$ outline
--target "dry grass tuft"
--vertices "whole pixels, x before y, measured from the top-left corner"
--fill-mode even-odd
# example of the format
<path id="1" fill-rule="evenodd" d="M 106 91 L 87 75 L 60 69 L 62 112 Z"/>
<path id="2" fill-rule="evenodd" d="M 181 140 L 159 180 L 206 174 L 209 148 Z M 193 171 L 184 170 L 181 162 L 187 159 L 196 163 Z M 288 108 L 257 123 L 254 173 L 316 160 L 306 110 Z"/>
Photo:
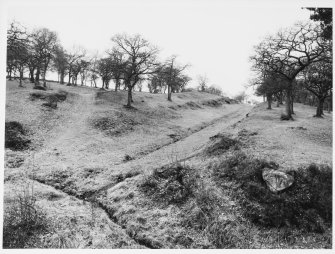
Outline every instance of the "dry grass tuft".
<path id="1" fill-rule="evenodd" d="M 5 202 L 4 211 L 3 239 L 3 248 L 22 248 L 29 247 L 33 243 L 37 241 L 39 235 L 46 232 L 48 228 L 48 222 L 45 214 L 36 204 L 36 199 L 34 195 L 32 186 L 26 184 L 23 188 L 21 192 L 17 194 L 14 198 Z"/>

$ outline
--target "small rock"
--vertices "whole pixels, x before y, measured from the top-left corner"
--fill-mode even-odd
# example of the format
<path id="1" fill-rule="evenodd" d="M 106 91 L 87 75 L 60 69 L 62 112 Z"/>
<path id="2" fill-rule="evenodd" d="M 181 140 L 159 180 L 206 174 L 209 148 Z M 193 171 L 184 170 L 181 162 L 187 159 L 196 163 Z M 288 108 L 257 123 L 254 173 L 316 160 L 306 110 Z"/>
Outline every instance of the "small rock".
<path id="1" fill-rule="evenodd" d="M 270 190 L 271 191 L 275 193 L 283 190 L 286 189 L 292 185 L 294 181 L 294 177 L 282 171 L 272 169 L 268 169 L 263 171 L 262 176 L 267 185 Z"/>

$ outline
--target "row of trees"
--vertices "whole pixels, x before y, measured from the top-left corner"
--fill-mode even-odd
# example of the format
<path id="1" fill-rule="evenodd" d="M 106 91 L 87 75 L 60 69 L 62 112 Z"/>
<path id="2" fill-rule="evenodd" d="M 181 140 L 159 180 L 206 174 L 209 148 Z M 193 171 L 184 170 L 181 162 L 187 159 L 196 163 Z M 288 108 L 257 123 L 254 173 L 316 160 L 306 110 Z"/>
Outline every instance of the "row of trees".
<path id="1" fill-rule="evenodd" d="M 46 86 L 46 75 L 48 71 L 54 71 L 58 73 L 58 82 L 64 85 L 66 76 L 68 77 L 67 85 L 78 85 L 78 77 L 80 77 L 81 85 L 85 84 L 88 78 L 91 82 L 91 86 L 97 87 L 97 80 L 99 77 L 102 81 L 102 88 L 108 89 L 111 81 L 115 84 L 114 90 L 117 91 L 122 88 L 128 91 L 127 107 L 131 107 L 132 99 L 132 91 L 137 87 L 141 92 L 143 83 L 146 80 L 150 92 L 155 93 L 162 92 L 167 90 L 168 96 L 167 100 L 172 101 L 172 94 L 183 91 L 191 78 L 183 72 L 189 65 L 181 65 L 177 63 L 176 56 L 172 56 L 163 62 L 158 59 L 159 49 L 143 38 L 139 35 L 130 36 L 126 34 L 119 34 L 112 37 L 111 40 L 112 44 L 111 49 L 106 51 L 104 56 L 99 58 L 97 56 L 89 57 L 85 49 L 78 47 L 74 47 L 70 50 L 65 50 L 62 46 L 56 33 L 46 28 L 38 29 L 28 32 L 27 29 L 18 23 L 12 22 L 7 32 L 7 75 L 10 81 L 16 72 L 18 74 L 20 86 L 22 86 L 23 76 L 25 72 L 29 72 L 29 80 L 38 87 L 42 76 L 43 85 Z"/>
<path id="2" fill-rule="evenodd" d="M 311 93 L 318 101 L 316 116 L 321 117 L 323 113 L 323 105 L 327 97 L 332 96 L 332 9 L 323 8 L 319 9 L 308 8 L 313 11 L 312 19 L 318 22 L 299 23 L 288 29 L 283 30 L 272 36 L 268 37 L 255 47 L 255 53 L 251 58 L 253 65 L 253 69 L 257 74 L 251 85 L 257 85 L 256 94 L 266 96 L 268 103 L 268 108 L 271 108 L 271 102 L 274 98 L 280 105 L 284 96 L 286 103 L 286 114 L 285 119 L 292 119 L 292 114 L 294 114 L 293 105 L 295 99 L 300 98 L 302 93 Z"/>

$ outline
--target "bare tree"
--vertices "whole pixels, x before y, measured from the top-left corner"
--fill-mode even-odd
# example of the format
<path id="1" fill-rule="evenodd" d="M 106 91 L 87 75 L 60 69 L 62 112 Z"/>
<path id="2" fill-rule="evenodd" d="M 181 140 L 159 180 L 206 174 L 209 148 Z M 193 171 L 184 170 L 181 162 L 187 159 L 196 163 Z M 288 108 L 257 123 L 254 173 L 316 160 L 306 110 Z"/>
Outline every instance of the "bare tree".
<path id="1" fill-rule="evenodd" d="M 168 101 L 172 101 L 171 95 L 172 95 L 173 90 L 176 91 L 178 90 L 178 85 L 180 82 L 180 81 L 184 82 L 181 84 L 185 85 L 185 83 L 183 83 L 187 80 L 183 80 L 181 77 L 182 73 L 188 66 L 188 65 L 179 66 L 175 63 L 176 57 L 177 56 L 172 56 L 166 61 L 165 65 L 166 67 L 165 69 L 166 73 L 166 77 L 168 92 Z"/>
<path id="2" fill-rule="evenodd" d="M 112 41 L 115 45 L 115 50 L 124 56 L 123 80 L 128 90 L 128 94 L 127 107 L 131 107 L 132 99 L 132 91 L 137 82 L 146 78 L 148 75 L 153 73 L 157 64 L 156 58 L 158 53 L 158 49 L 152 45 L 146 40 L 139 35 L 130 36 L 126 34 L 119 34 L 112 37 Z"/>
<path id="3" fill-rule="evenodd" d="M 58 80 L 60 84 L 64 84 L 64 80 L 68 67 L 67 63 L 67 59 L 66 52 L 61 45 L 58 45 L 55 50 L 55 53 L 53 61 L 53 65 L 58 74 Z"/>
<path id="4" fill-rule="evenodd" d="M 104 88 L 108 89 L 109 87 L 109 83 L 112 78 L 112 75 L 111 70 L 113 66 L 113 63 L 111 58 L 109 57 L 104 57 L 106 58 L 102 58 L 97 61 L 96 69 L 95 70 L 97 74 L 101 77 L 102 83 L 102 88 Z"/>
<path id="5" fill-rule="evenodd" d="M 311 65 L 305 69 L 304 74 L 304 87 L 313 94 L 315 95 L 318 100 L 318 104 L 315 117 L 322 117 L 323 113 L 323 106 L 325 99 L 331 95 L 333 82 L 332 75 L 332 64 L 330 63 L 319 62 Z"/>
<path id="6" fill-rule="evenodd" d="M 200 75 L 197 77 L 198 83 L 199 84 L 198 87 L 201 92 L 204 92 L 206 89 L 208 85 L 209 80 L 208 79 L 206 75 L 204 74 L 205 75 Z"/>
<path id="7" fill-rule="evenodd" d="M 35 80 L 35 84 L 36 86 L 39 82 L 39 76 L 42 71 L 43 77 L 43 85 L 46 86 L 46 74 L 49 67 L 49 65 L 58 44 L 58 38 L 56 33 L 46 28 L 36 29 L 32 34 L 33 42 L 33 48 L 35 52 L 38 63 L 37 68 L 37 72 Z"/>
<path id="8" fill-rule="evenodd" d="M 19 86 L 22 87 L 22 81 L 25 68 L 28 66 L 29 57 L 29 36 L 25 28 L 18 23 L 12 22 L 9 29 L 7 31 L 7 72 L 10 81 L 14 70 L 17 70 L 19 73 Z"/>
<path id="9" fill-rule="evenodd" d="M 244 101 L 247 97 L 246 93 L 244 92 L 246 91 L 243 91 L 241 92 L 232 98 L 235 100 L 241 103 L 245 102 Z"/>
<path id="10" fill-rule="evenodd" d="M 77 69 L 77 65 L 80 61 L 86 54 L 86 50 L 83 48 L 79 46 L 73 46 L 72 48 L 66 55 L 68 70 L 68 85 L 70 85 L 71 83 L 71 77 L 72 79 L 72 85 L 75 82 L 73 82 L 74 80 L 73 78 L 74 74 L 74 70 L 76 73 Z M 77 76 L 79 74 L 79 70 L 78 72 Z"/>
<path id="11" fill-rule="evenodd" d="M 322 35 L 322 31 L 320 27 L 311 23 L 304 24 L 297 24 L 293 27 L 289 29 L 281 31 L 274 36 L 268 37 L 255 48 L 256 54 L 251 57 L 254 70 L 259 71 L 261 76 L 268 72 L 277 73 L 287 80 L 287 85 L 285 90 L 286 94 L 286 119 L 292 119 L 293 107 L 292 93 L 295 79 L 306 67 L 313 63 L 324 60 L 327 56 L 327 50 L 328 52 L 331 44 L 323 39 Z"/>
<path id="12" fill-rule="evenodd" d="M 125 67 L 125 60 L 124 53 L 121 51 L 116 50 L 118 49 L 113 48 L 111 51 L 107 52 L 111 61 L 110 70 L 113 81 L 114 79 L 115 86 L 115 90 L 116 92 L 119 88 L 120 90 L 121 82 L 121 81 L 123 77 L 123 71 Z"/>

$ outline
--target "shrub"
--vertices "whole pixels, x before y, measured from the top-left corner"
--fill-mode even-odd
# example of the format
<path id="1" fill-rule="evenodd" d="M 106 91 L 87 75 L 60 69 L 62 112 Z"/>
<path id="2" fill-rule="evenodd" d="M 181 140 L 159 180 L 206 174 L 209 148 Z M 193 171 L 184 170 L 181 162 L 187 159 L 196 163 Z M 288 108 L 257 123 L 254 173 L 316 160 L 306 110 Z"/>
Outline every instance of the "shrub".
<path id="1" fill-rule="evenodd" d="M 222 134 L 218 134 L 210 138 L 211 140 L 215 141 L 214 144 L 213 144 L 206 149 L 206 153 L 209 155 L 213 156 L 214 155 L 219 155 L 227 151 L 228 149 L 233 148 L 235 149 L 233 150 L 238 150 L 239 148 L 239 144 L 240 144 L 238 140 L 230 138 Z"/>
<path id="2" fill-rule="evenodd" d="M 195 189 L 196 181 L 191 168 L 187 166 L 183 166 L 179 164 L 172 164 L 174 165 L 167 166 L 154 170 L 154 172 L 141 183 L 139 187 L 146 194 L 151 196 L 155 201 L 160 202 L 167 204 L 183 204 L 187 199 L 193 195 L 193 190 Z"/>
<path id="3" fill-rule="evenodd" d="M 272 227 L 295 226 L 306 231 L 323 232 L 327 223 L 331 223 L 332 217 L 332 177 L 331 168 L 327 166 L 317 166 L 313 164 L 306 168 L 300 168 L 296 171 L 287 173 L 295 175 L 295 183 L 287 189 L 279 193 L 274 193 L 269 190 L 262 178 L 262 172 L 264 168 L 278 169 L 278 165 L 272 162 L 248 158 L 245 154 L 240 152 L 235 154 L 219 165 L 213 168 L 213 174 L 217 182 L 220 183 L 225 179 L 231 180 L 238 184 L 242 193 L 235 194 L 236 198 L 243 209 L 243 214 L 254 223 L 264 226 Z"/>
<path id="4" fill-rule="evenodd" d="M 3 237 L 3 248 L 21 248 L 28 247 L 33 244 L 37 240 L 37 236 L 41 233 L 47 230 L 48 223 L 45 215 L 36 204 L 36 200 L 34 194 L 28 183 L 23 189 L 22 192 L 16 195 L 13 200 L 7 203 L 4 207 L 4 214 Z"/>
<path id="5" fill-rule="evenodd" d="M 21 123 L 14 121 L 10 122 L 6 122 L 5 125 L 5 148 L 8 148 L 15 151 L 28 149 L 31 142 L 31 141 L 26 138 L 27 132 L 27 131 L 23 126 Z"/>

